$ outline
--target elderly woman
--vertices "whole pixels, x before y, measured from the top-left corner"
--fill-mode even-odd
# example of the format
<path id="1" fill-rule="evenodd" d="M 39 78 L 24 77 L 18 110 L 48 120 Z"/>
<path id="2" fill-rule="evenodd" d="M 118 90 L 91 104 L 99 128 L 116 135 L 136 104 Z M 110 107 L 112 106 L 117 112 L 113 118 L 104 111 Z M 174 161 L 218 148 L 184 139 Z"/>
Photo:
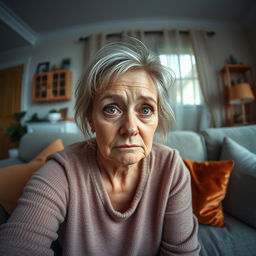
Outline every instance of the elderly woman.
<path id="1" fill-rule="evenodd" d="M 0 246 L 0 255 L 54 255 L 50 245 L 57 239 L 62 249 L 62 255 L 77 256 L 84 255 L 107 256 L 198 255 L 200 247 L 197 238 L 198 223 L 192 213 L 191 202 L 190 176 L 177 151 L 159 144 L 153 144 L 153 137 L 156 130 L 165 137 L 170 127 L 172 113 L 168 103 L 168 90 L 172 80 L 172 73 L 159 62 L 157 58 L 139 40 L 132 40 L 132 43 L 113 43 L 106 46 L 97 53 L 76 91 L 75 117 L 83 132 L 95 134 L 95 138 L 66 147 L 64 151 L 52 155 L 47 162 L 31 179 L 24 191 L 22 198 L 8 223 L 4 225 L 2 232 L 4 242 Z"/>

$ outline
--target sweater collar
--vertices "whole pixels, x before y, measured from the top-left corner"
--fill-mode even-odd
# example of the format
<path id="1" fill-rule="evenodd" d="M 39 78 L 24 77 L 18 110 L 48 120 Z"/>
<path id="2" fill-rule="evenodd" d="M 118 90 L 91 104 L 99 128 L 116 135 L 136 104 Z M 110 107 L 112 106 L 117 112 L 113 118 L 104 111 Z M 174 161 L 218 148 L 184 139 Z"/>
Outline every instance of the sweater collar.
<path id="1" fill-rule="evenodd" d="M 142 171 L 140 180 L 130 207 L 124 212 L 120 212 L 114 209 L 112 205 L 111 201 L 105 188 L 103 182 L 98 164 L 96 159 L 97 149 L 96 139 L 91 139 L 89 142 L 92 149 L 90 152 L 88 161 L 92 163 L 90 167 L 90 171 L 95 188 L 106 210 L 110 216 L 113 220 L 118 221 L 126 220 L 128 218 L 134 213 L 138 206 L 142 198 L 144 190 L 145 190 L 147 183 L 150 171 L 151 154 L 145 158 L 141 160 L 142 162 Z"/>

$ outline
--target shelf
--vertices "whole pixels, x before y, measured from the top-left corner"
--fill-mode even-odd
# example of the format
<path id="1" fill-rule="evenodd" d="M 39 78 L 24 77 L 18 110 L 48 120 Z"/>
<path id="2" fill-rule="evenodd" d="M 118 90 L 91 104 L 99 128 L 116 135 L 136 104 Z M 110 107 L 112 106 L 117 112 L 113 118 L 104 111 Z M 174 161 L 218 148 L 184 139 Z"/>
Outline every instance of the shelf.
<path id="1" fill-rule="evenodd" d="M 27 128 L 29 133 L 36 132 L 46 132 L 44 131 L 51 132 L 70 133 L 75 133 L 79 132 L 79 128 L 77 126 L 75 122 L 69 121 L 60 121 L 55 123 L 47 122 L 40 122 L 30 123 L 26 123 Z"/>
<path id="2" fill-rule="evenodd" d="M 237 116 L 242 114 L 242 105 L 231 105 L 229 96 L 230 90 L 232 86 L 244 82 L 249 83 L 253 89 L 253 81 L 252 66 L 244 64 L 243 65 L 237 64 L 230 64 L 224 66 L 220 71 L 222 79 L 223 88 L 225 104 L 225 120 L 226 126 L 231 126 L 248 125 L 256 122 L 240 123 L 235 123 L 238 121 Z M 245 104 L 245 116 L 246 120 L 255 120 L 255 115 L 252 110 L 254 102 L 250 102 L 252 103 Z"/>
<path id="3" fill-rule="evenodd" d="M 221 70 L 222 73 L 226 72 L 230 71 L 228 72 L 242 73 L 247 71 L 251 69 L 251 66 L 250 65 L 242 64 L 227 64 L 229 65 L 225 65 Z"/>
<path id="4" fill-rule="evenodd" d="M 236 126 L 242 126 L 251 125 L 255 125 L 256 123 L 256 121 L 252 121 L 250 122 L 251 121 L 244 123 L 232 123 L 225 125 L 227 126 L 231 126 L 229 127 Z"/>

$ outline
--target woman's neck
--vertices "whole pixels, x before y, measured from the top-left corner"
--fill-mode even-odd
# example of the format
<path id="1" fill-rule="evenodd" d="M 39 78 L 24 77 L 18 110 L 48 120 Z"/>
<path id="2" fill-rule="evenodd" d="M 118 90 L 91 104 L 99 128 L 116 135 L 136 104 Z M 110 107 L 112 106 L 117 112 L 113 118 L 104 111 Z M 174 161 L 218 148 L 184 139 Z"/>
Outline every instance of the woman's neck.
<path id="1" fill-rule="evenodd" d="M 140 176 L 141 164 L 139 163 L 134 164 L 125 166 L 116 164 L 101 158 L 98 154 L 97 156 L 97 160 L 99 165 L 101 175 L 106 186 L 108 190 L 110 189 L 116 191 L 123 191 L 133 186 L 138 183 Z"/>

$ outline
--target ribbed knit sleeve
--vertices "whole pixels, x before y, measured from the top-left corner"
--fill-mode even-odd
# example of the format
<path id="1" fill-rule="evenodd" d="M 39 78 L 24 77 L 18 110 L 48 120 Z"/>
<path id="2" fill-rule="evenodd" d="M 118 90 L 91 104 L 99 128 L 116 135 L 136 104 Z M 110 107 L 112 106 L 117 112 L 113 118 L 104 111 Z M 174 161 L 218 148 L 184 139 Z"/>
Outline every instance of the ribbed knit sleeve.
<path id="1" fill-rule="evenodd" d="M 54 160 L 50 160 L 38 171 L 34 174 L 26 186 L 16 208 L 7 223 L 0 226 L 0 255 L 3 256 L 27 256 L 49 256 L 54 254 L 50 247 L 52 242 L 57 239 L 57 231 L 60 225 L 64 220 L 66 213 L 66 207 L 68 199 L 68 185 L 65 174 L 61 165 Z"/>
<path id="2" fill-rule="evenodd" d="M 191 197 L 191 190 L 190 175 L 182 160 L 179 155 L 177 151 L 174 151 L 173 157 L 169 161 L 172 168 L 171 175 L 172 173 L 172 182 L 168 200 L 165 212 L 163 228 L 163 234 L 160 251 L 161 256 L 173 255 L 194 256 L 199 254 L 200 246 L 197 239 L 198 225 L 196 218 L 193 214 L 192 210 Z M 168 161 L 165 162 L 168 164 Z"/>

